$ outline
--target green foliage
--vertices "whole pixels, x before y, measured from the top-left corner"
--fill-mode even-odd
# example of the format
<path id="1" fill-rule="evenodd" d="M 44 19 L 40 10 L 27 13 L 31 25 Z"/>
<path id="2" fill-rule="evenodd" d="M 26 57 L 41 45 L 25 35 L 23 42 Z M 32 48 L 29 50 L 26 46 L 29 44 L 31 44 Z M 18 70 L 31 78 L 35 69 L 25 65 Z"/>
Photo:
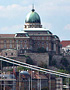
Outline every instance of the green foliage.
<path id="1" fill-rule="evenodd" d="M 34 65 L 34 63 L 32 59 L 28 56 L 26 60 L 26 63 L 33 65 Z"/>
<path id="2" fill-rule="evenodd" d="M 63 57 L 60 62 L 64 67 L 66 67 L 70 64 L 69 63 L 67 59 Z"/>
<path id="3" fill-rule="evenodd" d="M 45 53 L 46 51 L 46 49 L 42 47 L 41 47 L 37 49 L 37 52 L 40 53 Z"/>
<path id="4" fill-rule="evenodd" d="M 59 69 L 58 72 L 67 73 L 69 72 L 67 70 Z"/>
<path id="5" fill-rule="evenodd" d="M 11 66 L 13 66 L 13 64 L 6 62 L 2 61 L 2 67 Z"/>
<path id="6" fill-rule="evenodd" d="M 29 70 L 27 68 L 19 66 L 17 69 L 17 71 L 22 70 Z"/>

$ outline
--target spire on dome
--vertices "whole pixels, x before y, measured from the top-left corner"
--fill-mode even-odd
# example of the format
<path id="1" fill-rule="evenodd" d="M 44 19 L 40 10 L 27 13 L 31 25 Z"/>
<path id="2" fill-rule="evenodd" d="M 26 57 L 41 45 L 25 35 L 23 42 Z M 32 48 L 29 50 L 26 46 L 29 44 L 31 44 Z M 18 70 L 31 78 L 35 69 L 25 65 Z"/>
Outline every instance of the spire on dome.
<path id="1" fill-rule="evenodd" d="M 34 4 L 32 4 L 32 12 L 34 12 L 35 11 L 34 6 Z"/>

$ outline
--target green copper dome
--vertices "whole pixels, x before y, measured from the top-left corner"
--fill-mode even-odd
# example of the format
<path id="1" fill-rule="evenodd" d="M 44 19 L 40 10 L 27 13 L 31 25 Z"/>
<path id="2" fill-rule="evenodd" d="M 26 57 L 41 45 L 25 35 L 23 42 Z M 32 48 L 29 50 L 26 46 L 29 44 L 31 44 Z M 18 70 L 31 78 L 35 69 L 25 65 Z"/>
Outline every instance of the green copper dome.
<path id="1" fill-rule="evenodd" d="M 32 11 L 26 16 L 25 23 L 41 23 L 40 18 L 40 16 L 36 13 L 34 9 L 32 9 Z"/>

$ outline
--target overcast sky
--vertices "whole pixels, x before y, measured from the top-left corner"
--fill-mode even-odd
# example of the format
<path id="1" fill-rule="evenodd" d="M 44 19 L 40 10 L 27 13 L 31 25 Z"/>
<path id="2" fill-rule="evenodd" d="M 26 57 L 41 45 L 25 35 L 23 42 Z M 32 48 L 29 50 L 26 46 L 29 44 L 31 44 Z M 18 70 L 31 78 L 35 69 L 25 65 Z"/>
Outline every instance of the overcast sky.
<path id="1" fill-rule="evenodd" d="M 44 28 L 49 29 L 52 33 L 57 35 L 58 37 L 59 35 L 60 40 L 70 40 L 70 0 L 0 0 L 0 33 L 5 34 L 3 33 L 8 34 L 8 33 L 10 34 L 12 33 L 13 34 L 17 32 L 21 32 L 19 31 L 23 30 L 23 28 L 25 21 L 26 15 L 30 12 L 32 8 L 32 4 L 34 4 L 35 8 L 35 11 L 40 15 L 41 21 L 42 24 Z"/>

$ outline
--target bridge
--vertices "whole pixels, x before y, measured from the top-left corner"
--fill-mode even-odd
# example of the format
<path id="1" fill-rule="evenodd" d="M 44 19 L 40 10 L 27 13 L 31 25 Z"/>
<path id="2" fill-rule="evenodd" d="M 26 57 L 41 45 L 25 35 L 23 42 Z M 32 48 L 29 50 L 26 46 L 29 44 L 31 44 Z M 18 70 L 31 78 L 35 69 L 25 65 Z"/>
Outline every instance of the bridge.
<path id="1" fill-rule="evenodd" d="M 32 71 L 37 71 L 38 72 L 38 75 L 41 71 L 42 73 L 49 74 L 49 84 L 48 84 L 49 86 L 48 87 L 49 87 L 47 90 L 54 90 L 51 88 L 52 86 L 51 86 L 52 84 L 51 84 L 51 75 L 53 75 L 60 78 L 66 78 L 66 80 L 67 81 L 65 85 L 62 85 L 62 87 L 65 87 L 65 89 L 64 90 L 69 90 L 69 79 L 70 79 L 70 74 L 62 73 L 61 72 L 53 71 L 53 70 L 49 70 L 49 69 L 42 68 L 34 65 L 31 65 L 23 62 L 20 62 L 20 60 L 18 61 L 17 60 L 11 59 L 10 58 L 4 57 L 3 56 L 0 56 L 0 61 L 1 63 L 0 64 L 1 64 L 1 75 L 4 71 L 2 72 L 3 69 L 2 69 L 2 62 L 6 62 L 6 63 L 9 63 L 13 65 L 13 69 L 15 66 L 21 66 L 21 67 L 24 67 L 28 69 L 31 71 L 31 78 L 29 80 L 30 82 L 28 86 L 29 86 L 28 90 L 33 90 L 33 79 L 32 79 L 32 75 L 33 74 Z M 42 87 L 41 87 L 42 85 L 41 85 L 41 78 L 40 77 L 38 82 L 40 83 L 39 87 L 37 88 L 37 90 L 42 90 Z M 63 90 L 63 88 L 62 89 L 59 89 L 58 85 L 56 85 L 57 88 L 55 90 Z M 5 85 L 5 82 L 4 85 L 1 86 L 1 87 L 4 86 L 4 88 L 2 90 L 7 90 L 5 88 L 6 85 Z M 5 77 L 4 79 L 1 78 L 0 81 L 6 81 Z M 20 89 L 20 82 L 19 82 L 19 89 L 18 90 L 22 90 Z M 14 89 L 14 84 L 12 84 L 13 85 L 13 89 L 12 90 L 16 90 Z M 13 83 L 16 80 L 12 79 L 13 80 Z M 57 81 L 57 82 L 59 82 Z M 5 73 L 4 73 L 5 74 Z M 35 90 L 35 89 L 34 90 Z M 46 89 L 45 89 L 46 90 Z"/>

